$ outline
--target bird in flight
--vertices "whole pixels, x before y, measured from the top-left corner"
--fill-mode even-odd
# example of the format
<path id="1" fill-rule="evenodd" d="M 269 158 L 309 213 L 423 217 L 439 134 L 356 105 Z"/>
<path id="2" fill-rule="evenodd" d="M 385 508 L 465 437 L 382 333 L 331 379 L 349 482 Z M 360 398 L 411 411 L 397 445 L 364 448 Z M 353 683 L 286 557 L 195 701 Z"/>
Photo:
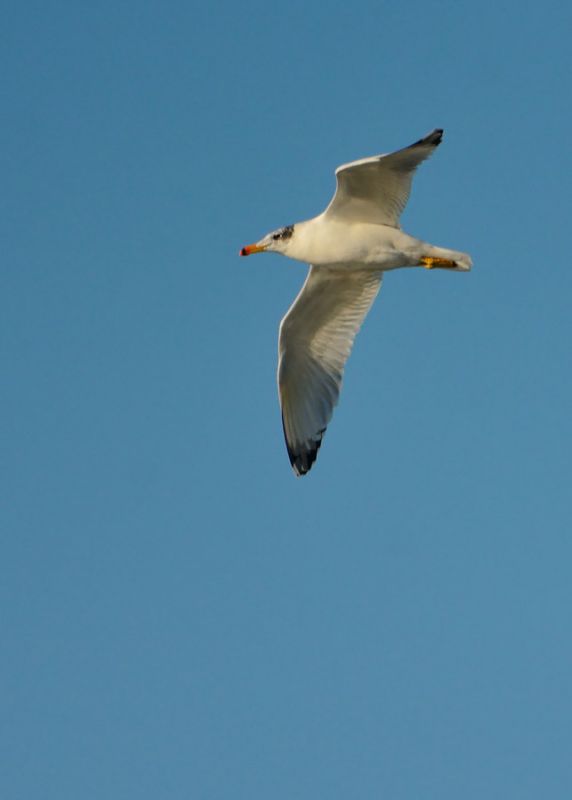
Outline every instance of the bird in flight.
<path id="1" fill-rule="evenodd" d="M 310 264 L 305 284 L 279 326 L 278 387 L 286 445 L 293 470 L 298 477 L 311 470 L 340 393 L 344 369 L 356 336 L 380 288 L 384 270 L 416 266 L 462 271 L 469 271 L 473 262 L 468 254 L 431 245 L 401 231 L 399 219 L 409 197 L 413 175 L 418 165 L 431 155 L 442 140 L 443 130 L 436 129 L 410 146 L 391 153 L 359 160 L 338 167 L 336 192 L 325 211 L 312 219 L 283 227 L 266 235 L 259 241 L 240 250 L 241 257 L 263 252 L 275 252 Z"/>

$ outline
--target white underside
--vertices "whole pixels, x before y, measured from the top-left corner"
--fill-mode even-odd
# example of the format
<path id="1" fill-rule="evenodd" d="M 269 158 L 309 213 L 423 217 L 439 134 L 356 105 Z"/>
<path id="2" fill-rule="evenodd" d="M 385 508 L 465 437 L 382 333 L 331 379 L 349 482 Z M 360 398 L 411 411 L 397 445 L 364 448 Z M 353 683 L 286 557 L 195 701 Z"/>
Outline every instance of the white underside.
<path id="1" fill-rule="evenodd" d="M 402 267 L 421 266 L 421 257 L 428 257 L 448 259 L 456 262 L 458 271 L 467 271 L 472 267 L 472 261 L 468 254 L 445 248 L 435 246 L 417 239 L 396 228 L 385 225 L 350 222 L 335 219 L 323 214 L 310 220 L 296 224 L 295 233 L 284 254 L 297 260 L 317 266 L 325 266 L 342 268 L 370 268 L 374 270 L 389 270 Z"/>
<path id="2" fill-rule="evenodd" d="M 437 129 L 412 145 L 389 155 L 364 159 L 344 165 L 336 171 L 337 186 L 335 195 L 325 212 L 312 219 L 268 235 L 258 243 L 258 249 L 277 252 L 311 265 L 305 284 L 280 325 L 278 380 L 284 432 L 292 466 L 297 475 L 303 475 L 311 468 L 340 393 L 345 364 L 350 354 L 354 340 L 381 286 L 384 271 L 413 266 L 441 266 L 453 271 L 468 271 L 473 264 L 468 254 L 426 243 L 403 232 L 399 226 L 400 215 L 407 201 L 415 168 L 432 153 L 441 141 L 442 131 Z M 431 259 L 445 259 L 448 263 L 430 263 Z"/>

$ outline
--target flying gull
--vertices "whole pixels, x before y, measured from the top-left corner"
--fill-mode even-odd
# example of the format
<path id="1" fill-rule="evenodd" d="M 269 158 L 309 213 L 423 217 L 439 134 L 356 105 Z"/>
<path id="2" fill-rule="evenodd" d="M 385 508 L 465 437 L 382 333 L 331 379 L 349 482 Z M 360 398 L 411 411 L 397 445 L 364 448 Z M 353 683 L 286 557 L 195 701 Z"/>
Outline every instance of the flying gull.
<path id="1" fill-rule="evenodd" d="M 274 252 L 311 264 L 305 283 L 280 325 L 279 338 L 278 386 L 284 433 L 291 466 L 298 477 L 311 469 L 340 393 L 344 369 L 356 335 L 380 289 L 383 272 L 397 268 L 418 266 L 459 271 L 469 271 L 473 262 L 468 254 L 435 246 L 414 238 L 401 230 L 399 219 L 409 197 L 413 175 L 418 165 L 431 155 L 442 140 L 443 130 L 437 129 L 412 145 L 392 153 L 358 160 L 341 166 L 336 170 L 337 187 L 333 198 L 324 212 L 312 219 L 284 227 L 270 233 L 254 244 L 241 248 L 240 256 L 263 252 Z"/>

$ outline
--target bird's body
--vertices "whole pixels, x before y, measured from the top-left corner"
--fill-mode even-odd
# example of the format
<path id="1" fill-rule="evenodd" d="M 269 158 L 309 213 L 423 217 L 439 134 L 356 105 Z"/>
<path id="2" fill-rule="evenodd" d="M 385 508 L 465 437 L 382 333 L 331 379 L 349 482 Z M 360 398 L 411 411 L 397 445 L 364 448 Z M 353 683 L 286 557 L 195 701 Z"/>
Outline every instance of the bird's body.
<path id="1" fill-rule="evenodd" d="M 349 223 L 343 220 L 330 219 L 325 213 L 312 219 L 295 225 L 295 234 L 290 241 L 287 253 L 288 257 L 311 264 L 315 267 L 325 266 L 343 270 L 361 268 L 385 271 L 407 266 L 419 266 L 422 256 L 431 256 L 459 262 L 458 266 L 450 268 L 462 271 L 470 268 L 465 254 L 460 252 L 434 246 L 412 237 L 399 228 L 369 223 Z"/>
<path id="2" fill-rule="evenodd" d="M 337 190 L 327 209 L 315 218 L 274 231 L 255 244 L 241 249 L 241 256 L 271 250 L 311 265 L 304 287 L 280 324 L 278 381 L 284 431 L 291 464 L 297 476 L 307 473 L 315 460 L 324 433 L 338 399 L 344 368 L 356 335 L 380 288 L 383 272 L 397 268 L 417 266 L 444 268 L 456 271 L 468 271 L 473 263 L 467 254 L 429 244 L 406 234 L 399 226 L 399 217 L 407 201 L 415 168 L 432 153 L 441 140 L 443 131 L 436 130 L 411 146 L 387 155 L 364 159 L 340 167 L 336 170 Z"/>

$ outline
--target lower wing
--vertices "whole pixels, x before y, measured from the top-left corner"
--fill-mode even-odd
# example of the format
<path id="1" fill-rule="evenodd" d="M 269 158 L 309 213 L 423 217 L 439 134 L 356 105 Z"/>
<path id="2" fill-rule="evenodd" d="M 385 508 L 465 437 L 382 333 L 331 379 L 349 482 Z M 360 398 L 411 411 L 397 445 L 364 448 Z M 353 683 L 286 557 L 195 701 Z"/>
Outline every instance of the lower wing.
<path id="1" fill-rule="evenodd" d="M 382 275 L 380 271 L 365 270 L 349 265 L 342 269 L 311 267 L 301 292 L 280 324 L 278 382 L 284 432 L 290 461 L 296 474 L 303 475 L 309 471 L 317 456 L 323 435 L 330 420 L 340 392 L 345 364 L 350 354 L 354 340 L 381 286 Z"/>

